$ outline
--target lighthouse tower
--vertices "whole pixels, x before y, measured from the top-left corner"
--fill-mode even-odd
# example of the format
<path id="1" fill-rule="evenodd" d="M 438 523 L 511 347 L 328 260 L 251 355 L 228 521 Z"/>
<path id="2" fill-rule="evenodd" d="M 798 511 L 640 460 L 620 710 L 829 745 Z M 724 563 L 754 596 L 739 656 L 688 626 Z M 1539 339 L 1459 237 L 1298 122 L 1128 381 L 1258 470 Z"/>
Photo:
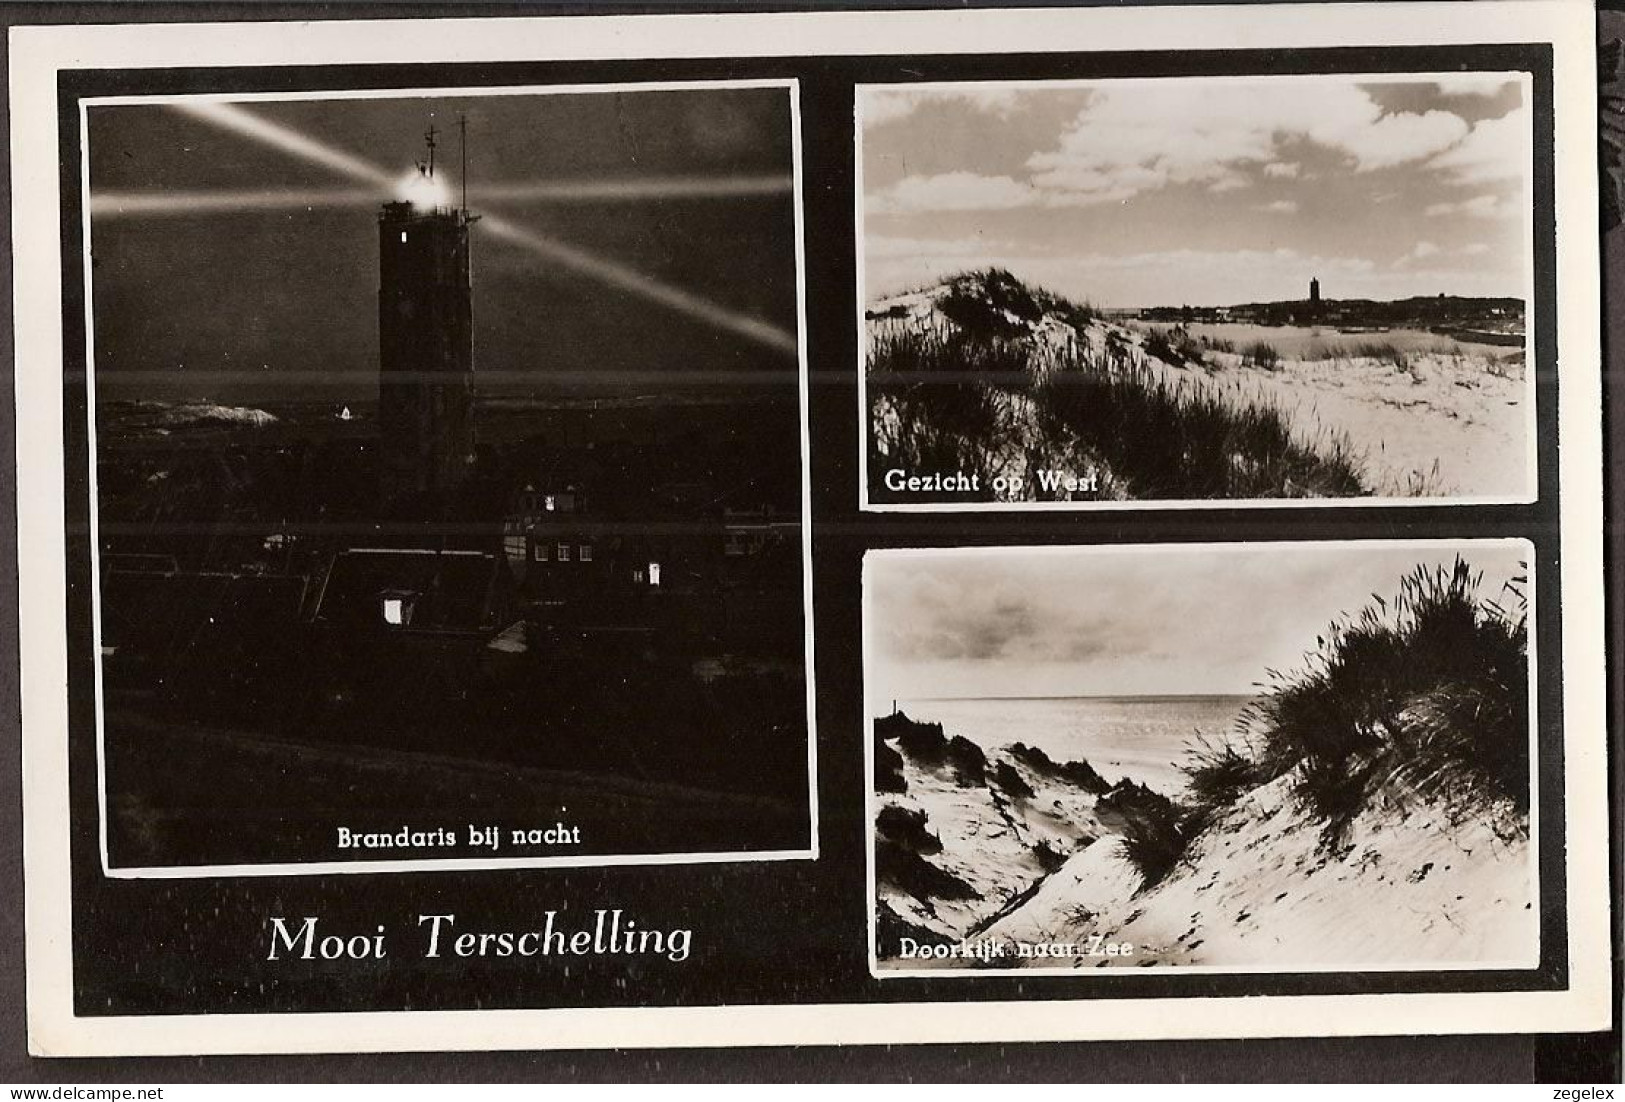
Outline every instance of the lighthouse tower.
<path id="1" fill-rule="evenodd" d="M 466 187 L 462 204 L 454 204 L 450 187 L 435 172 L 436 132 L 432 126 L 426 135 L 427 158 L 379 213 L 380 289 L 379 293 L 381 477 L 383 501 L 398 508 L 410 503 L 439 510 L 469 471 L 473 457 L 473 356 L 469 230 L 476 217 L 466 209 Z"/>
<path id="2" fill-rule="evenodd" d="M 1309 296 L 1308 300 L 1311 307 L 1318 308 L 1321 303 L 1321 290 L 1318 278 L 1312 277 L 1309 283 Z"/>

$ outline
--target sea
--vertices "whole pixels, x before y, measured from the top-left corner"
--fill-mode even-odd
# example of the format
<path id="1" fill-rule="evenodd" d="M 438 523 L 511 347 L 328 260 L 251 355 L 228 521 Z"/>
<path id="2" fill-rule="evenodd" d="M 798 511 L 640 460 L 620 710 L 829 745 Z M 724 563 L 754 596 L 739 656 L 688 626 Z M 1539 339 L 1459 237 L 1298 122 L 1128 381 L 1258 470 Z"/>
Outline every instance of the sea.
<path id="1" fill-rule="evenodd" d="M 1246 695 L 918 699 L 899 701 L 899 707 L 913 720 L 942 723 L 946 736 L 960 735 L 991 751 L 1019 742 L 1040 748 L 1055 761 L 1086 760 L 1110 783 L 1127 778 L 1172 796 L 1184 789 L 1185 777 L 1180 767 L 1193 740 L 1200 735 L 1212 740 L 1229 732 L 1253 697 Z"/>

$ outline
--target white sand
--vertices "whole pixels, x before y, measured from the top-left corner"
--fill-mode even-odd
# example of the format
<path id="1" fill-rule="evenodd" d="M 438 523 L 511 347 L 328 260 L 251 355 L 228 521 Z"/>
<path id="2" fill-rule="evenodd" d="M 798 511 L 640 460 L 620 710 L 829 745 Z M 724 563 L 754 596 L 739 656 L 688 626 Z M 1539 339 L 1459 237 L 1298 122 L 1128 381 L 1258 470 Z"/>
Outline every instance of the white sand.
<path id="1" fill-rule="evenodd" d="M 1319 829 L 1287 797 L 1290 776 L 1256 790 L 1198 839 L 1182 864 L 1159 885 L 1138 894 L 1115 839 L 1095 844 L 1071 860 L 1026 905 L 988 929 L 987 935 L 1015 940 L 1079 939 L 1094 934 L 1136 945 L 1135 957 L 1086 959 L 1080 967 L 1119 967 L 1146 964 L 1212 965 L 1290 970 L 1426 967 L 1455 964 L 1495 967 L 1534 967 L 1538 960 L 1538 924 L 1533 902 L 1533 870 L 1527 837 L 1500 838 L 1484 818 L 1452 826 L 1438 810 L 1424 807 L 1370 809 L 1354 821 L 1343 847 L 1332 853 L 1321 847 Z M 1079 922 L 1080 906 L 1094 917 Z"/>
<path id="2" fill-rule="evenodd" d="M 1405 371 L 1385 361 L 1368 358 L 1311 361 L 1283 360 L 1277 371 L 1245 366 L 1237 354 L 1209 353 L 1218 369 L 1176 368 L 1148 359 L 1149 366 L 1196 385 L 1217 386 L 1240 397 L 1265 397 L 1286 411 L 1301 439 L 1312 444 L 1329 432 L 1345 434 L 1365 466 L 1365 479 L 1380 496 L 1407 496 L 1419 481 L 1425 497 L 1447 495 L 1510 497 L 1529 495 L 1533 489 L 1529 426 L 1531 397 L 1521 365 L 1492 362 L 1488 354 L 1454 356 L 1432 353 L 1413 357 Z"/>
<path id="3" fill-rule="evenodd" d="M 989 776 L 1006 761 L 1035 792 L 1031 798 L 1012 797 L 995 786 L 959 787 L 948 770 L 933 771 L 904 756 L 908 793 L 884 797 L 887 804 L 927 814 L 926 829 L 941 840 L 944 849 L 923 859 L 974 888 L 977 899 L 920 901 L 882 882 L 877 898 L 905 921 L 955 940 L 971 935 L 1007 944 L 1081 944 L 1096 936 L 1136 946 L 1132 956 L 1065 960 L 1008 958 L 1002 967 L 1123 967 L 1166 965 L 1308 971 L 1337 968 L 1534 967 L 1539 954 L 1532 854 L 1525 826 L 1505 806 L 1456 822 L 1437 807 L 1415 803 L 1403 808 L 1379 801 L 1358 816 L 1338 846 L 1324 845 L 1320 825 L 1290 798 L 1292 773 L 1254 790 L 1199 835 L 1172 873 L 1149 890 L 1095 810 L 1095 796 L 1035 773 L 1000 751 L 989 753 Z M 1034 850 L 1040 843 L 1068 859 L 1049 875 Z M 957 962 L 884 961 L 884 966 L 904 969 L 952 966 Z"/>

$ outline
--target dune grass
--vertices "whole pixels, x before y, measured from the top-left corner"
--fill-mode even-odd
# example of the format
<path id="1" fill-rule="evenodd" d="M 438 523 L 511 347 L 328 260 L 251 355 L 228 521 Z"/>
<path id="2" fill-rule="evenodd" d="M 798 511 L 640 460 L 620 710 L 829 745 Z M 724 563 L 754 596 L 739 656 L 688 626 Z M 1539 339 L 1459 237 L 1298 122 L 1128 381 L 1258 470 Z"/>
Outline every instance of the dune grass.
<path id="1" fill-rule="evenodd" d="M 1196 339 L 1183 327 L 1170 328 L 1151 328 L 1145 335 L 1145 350 L 1148 355 L 1174 367 L 1199 366 L 1206 363 L 1206 354 L 1210 346 Z"/>
<path id="2" fill-rule="evenodd" d="M 1184 767 L 1192 807 L 1200 809 L 1220 809 L 1234 805 L 1241 797 L 1271 779 L 1267 767 L 1258 761 L 1254 749 L 1233 735 L 1207 736 L 1198 734 L 1187 749 Z"/>
<path id="3" fill-rule="evenodd" d="M 1019 336 L 1033 323 L 1048 315 L 1054 315 L 1075 326 L 1086 324 L 1095 316 L 1089 304 L 1078 304 L 1040 288 L 1029 286 L 1005 269 L 993 269 L 962 272 L 946 280 L 947 291 L 937 300 L 938 309 L 961 329 L 981 337 Z"/>
<path id="4" fill-rule="evenodd" d="M 1053 435 L 1068 434 L 1083 441 L 1109 465 L 1115 477 L 1142 498 L 1222 498 L 1355 496 L 1363 492 L 1358 465 L 1347 442 L 1326 434 L 1317 450 L 1299 440 L 1282 408 L 1262 399 L 1251 399 L 1193 379 L 1169 380 L 1146 368 L 1123 367 L 1105 371 L 1079 370 L 1051 375 L 1039 394 L 1040 423 L 1047 421 Z"/>
<path id="5" fill-rule="evenodd" d="M 985 487 L 1003 469 L 1002 450 L 1017 431 L 1019 392 L 1027 382 L 1028 352 L 1016 342 L 997 338 L 976 341 L 958 340 L 945 333 L 900 329 L 883 332 L 872 341 L 869 382 L 871 469 L 898 465 L 912 473 L 956 472 L 977 478 Z M 917 500 L 934 500 L 929 494 Z"/>
<path id="6" fill-rule="evenodd" d="M 1279 676 L 1257 705 L 1264 758 L 1279 767 L 1301 762 L 1305 773 L 1295 789 L 1301 800 L 1334 830 L 1344 825 L 1349 807 L 1360 808 L 1374 792 L 1472 806 L 1488 799 L 1507 800 L 1521 815 L 1529 809 L 1526 618 L 1520 582 L 1512 587 L 1513 611 L 1479 594 L 1483 578 L 1459 557 L 1451 568 L 1418 568 L 1404 579 L 1393 601 L 1377 599 L 1352 617 L 1333 624 L 1299 672 Z"/>
<path id="7" fill-rule="evenodd" d="M 1118 834 L 1125 859 L 1140 873 L 1143 891 L 1162 881 L 1177 865 L 1184 854 L 1193 835 L 1192 822 L 1185 809 L 1164 795 L 1132 781 L 1123 780 L 1099 797 L 1094 810 L 1100 821 Z"/>
<path id="8" fill-rule="evenodd" d="M 1275 370 L 1279 368 L 1282 358 L 1278 350 L 1272 345 L 1264 341 L 1256 341 L 1249 345 L 1243 354 L 1243 363 L 1248 366 L 1256 367 L 1266 370 Z"/>
<path id="9" fill-rule="evenodd" d="M 1123 836 L 1125 856 L 1141 874 L 1143 891 L 1161 881 L 1179 864 L 1190 844 L 1260 786 L 1286 777 L 1293 799 L 1320 827 L 1323 846 L 1337 847 L 1357 817 L 1377 804 L 1402 808 L 1414 803 L 1439 809 L 1455 824 L 1486 815 L 1515 834 L 1526 823 L 1530 799 L 1526 611 L 1522 578 L 1507 586 L 1508 606 L 1481 594 L 1482 576 L 1460 557 L 1450 567 L 1419 566 L 1402 580 L 1395 598 L 1373 597 L 1371 604 L 1332 623 L 1296 671 L 1274 673 L 1235 729 L 1219 737 L 1199 736 L 1189 745 L 1183 769 L 1188 782 L 1182 801 L 1152 799 L 1122 784 L 1102 798 L 1096 811 Z"/>
<path id="10" fill-rule="evenodd" d="M 1354 344 L 1352 353 L 1354 357 L 1370 359 L 1385 363 L 1401 371 L 1408 370 L 1411 362 L 1411 353 L 1391 342 L 1377 342 L 1367 341 Z"/>
<path id="11" fill-rule="evenodd" d="M 1328 842 L 1342 838 L 1352 820 L 1379 798 L 1398 805 L 1413 801 L 1443 807 L 1458 818 L 1481 813 L 1492 805 L 1510 808 L 1516 818 L 1527 817 L 1530 796 L 1526 610 L 1521 578 L 1508 586 L 1509 607 L 1481 593 L 1482 576 L 1460 557 L 1450 567 L 1418 567 L 1404 578 L 1392 600 L 1375 595 L 1366 607 L 1331 624 L 1297 670 L 1273 673 L 1232 737 L 1194 746 L 1185 766 L 1190 796 L 1186 814 L 1210 822 L 1256 786 L 1289 774 L 1293 797 L 1322 826 Z"/>
<path id="12" fill-rule="evenodd" d="M 991 485 L 992 477 L 1040 464 L 1102 471 L 1102 485 L 1120 496 L 1149 499 L 1205 499 L 1356 496 L 1366 492 L 1350 442 L 1328 433 L 1306 442 L 1279 405 L 1198 379 L 1169 379 L 1135 362 L 1127 348 L 1043 347 L 1003 336 L 978 337 L 961 330 L 924 331 L 899 327 L 874 332 L 870 343 L 871 468 L 901 467 L 911 471 L 960 471 Z M 1190 349 L 1171 344 L 1168 355 L 1186 357 Z"/>

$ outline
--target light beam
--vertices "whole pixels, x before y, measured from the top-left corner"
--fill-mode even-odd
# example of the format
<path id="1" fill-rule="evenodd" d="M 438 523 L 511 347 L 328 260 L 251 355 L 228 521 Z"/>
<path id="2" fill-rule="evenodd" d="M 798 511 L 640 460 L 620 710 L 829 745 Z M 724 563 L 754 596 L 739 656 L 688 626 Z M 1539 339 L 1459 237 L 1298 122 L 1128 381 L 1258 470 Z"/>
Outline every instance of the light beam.
<path id="1" fill-rule="evenodd" d="M 477 205 L 490 202 L 553 204 L 631 202 L 658 200 L 715 199 L 766 197 L 788 194 L 794 185 L 790 176 L 762 175 L 728 178 L 686 177 L 647 177 L 634 179 L 519 182 L 470 186 L 470 202 Z M 90 213 L 96 218 L 208 215 L 258 211 L 301 210 L 371 206 L 381 201 L 380 191 L 353 189 L 165 191 L 93 191 L 90 198 Z"/>
<path id="2" fill-rule="evenodd" d="M 172 105 L 180 112 L 272 147 L 311 163 L 317 164 L 354 179 L 386 187 L 393 183 L 395 175 L 363 160 L 282 125 L 272 122 L 232 104 L 215 101 L 181 101 Z"/>
<path id="3" fill-rule="evenodd" d="M 95 191 L 90 195 L 89 210 L 93 218 L 208 215 L 263 211 L 268 212 L 347 207 L 369 207 L 381 202 L 381 192 L 369 189 L 306 189 L 302 190 L 229 190 L 186 192 L 169 191 L 131 192 Z"/>
<path id="4" fill-rule="evenodd" d="M 480 222 L 493 238 L 527 250 L 558 265 L 706 324 L 783 353 L 798 354 L 797 335 L 773 324 L 649 276 L 621 264 L 518 225 L 488 211 Z M 230 103 L 212 101 L 176 103 L 177 111 L 372 186 L 387 194 L 393 190 L 399 175 Z M 305 198 L 321 194 L 342 196 L 339 201 L 346 204 L 354 200 L 353 192 L 304 193 Z M 541 194 L 548 185 L 524 185 L 530 194 Z M 236 194 L 264 203 L 263 193 L 247 192 Z M 568 195 L 571 184 L 553 185 L 559 195 Z M 626 198 L 647 197 L 623 186 Z M 125 196 L 121 213 L 129 213 L 130 196 Z M 104 207 L 112 205 L 113 197 L 103 196 Z M 186 202 L 186 196 L 171 196 L 178 202 Z M 515 189 L 508 198 L 522 199 Z M 690 188 L 699 182 L 687 177 Z M 158 212 L 154 203 L 147 212 Z"/>
<path id="5" fill-rule="evenodd" d="M 662 199 L 746 198 L 789 194 L 793 188 L 793 180 L 789 175 L 766 174 L 734 177 L 652 177 L 627 179 L 527 182 L 500 184 L 470 185 L 471 200 L 489 201 L 556 203 L 622 201 Z"/>
<path id="6" fill-rule="evenodd" d="M 728 178 L 704 177 L 647 177 L 631 179 L 514 182 L 470 187 L 471 203 L 480 204 L 491 202 L 551 204 L 633 202 L 656 200 L 714 199 L 769 197 L 791 193 L 793 181 L 788 175 L 757 175 Z M 371 206 L 381 201 L 380 191 L 351 189 L 164 191 L 92 191 L 89 211 L 96 218 L 170 216 L 198 216 L 256 211 L 302 210 Z"/>
<path id="7" fill-rule="evenodd" d="M 494 216 L 487 216 L 483 223 L 493 236 L 524 248 L 554 263 L 659 304 L 716 328 L 721 329 L 794 356 L 799 351 L 795 335 L 754 317 L 721 306 L 711 301 L 554 239 L 534 233 Z"/>

